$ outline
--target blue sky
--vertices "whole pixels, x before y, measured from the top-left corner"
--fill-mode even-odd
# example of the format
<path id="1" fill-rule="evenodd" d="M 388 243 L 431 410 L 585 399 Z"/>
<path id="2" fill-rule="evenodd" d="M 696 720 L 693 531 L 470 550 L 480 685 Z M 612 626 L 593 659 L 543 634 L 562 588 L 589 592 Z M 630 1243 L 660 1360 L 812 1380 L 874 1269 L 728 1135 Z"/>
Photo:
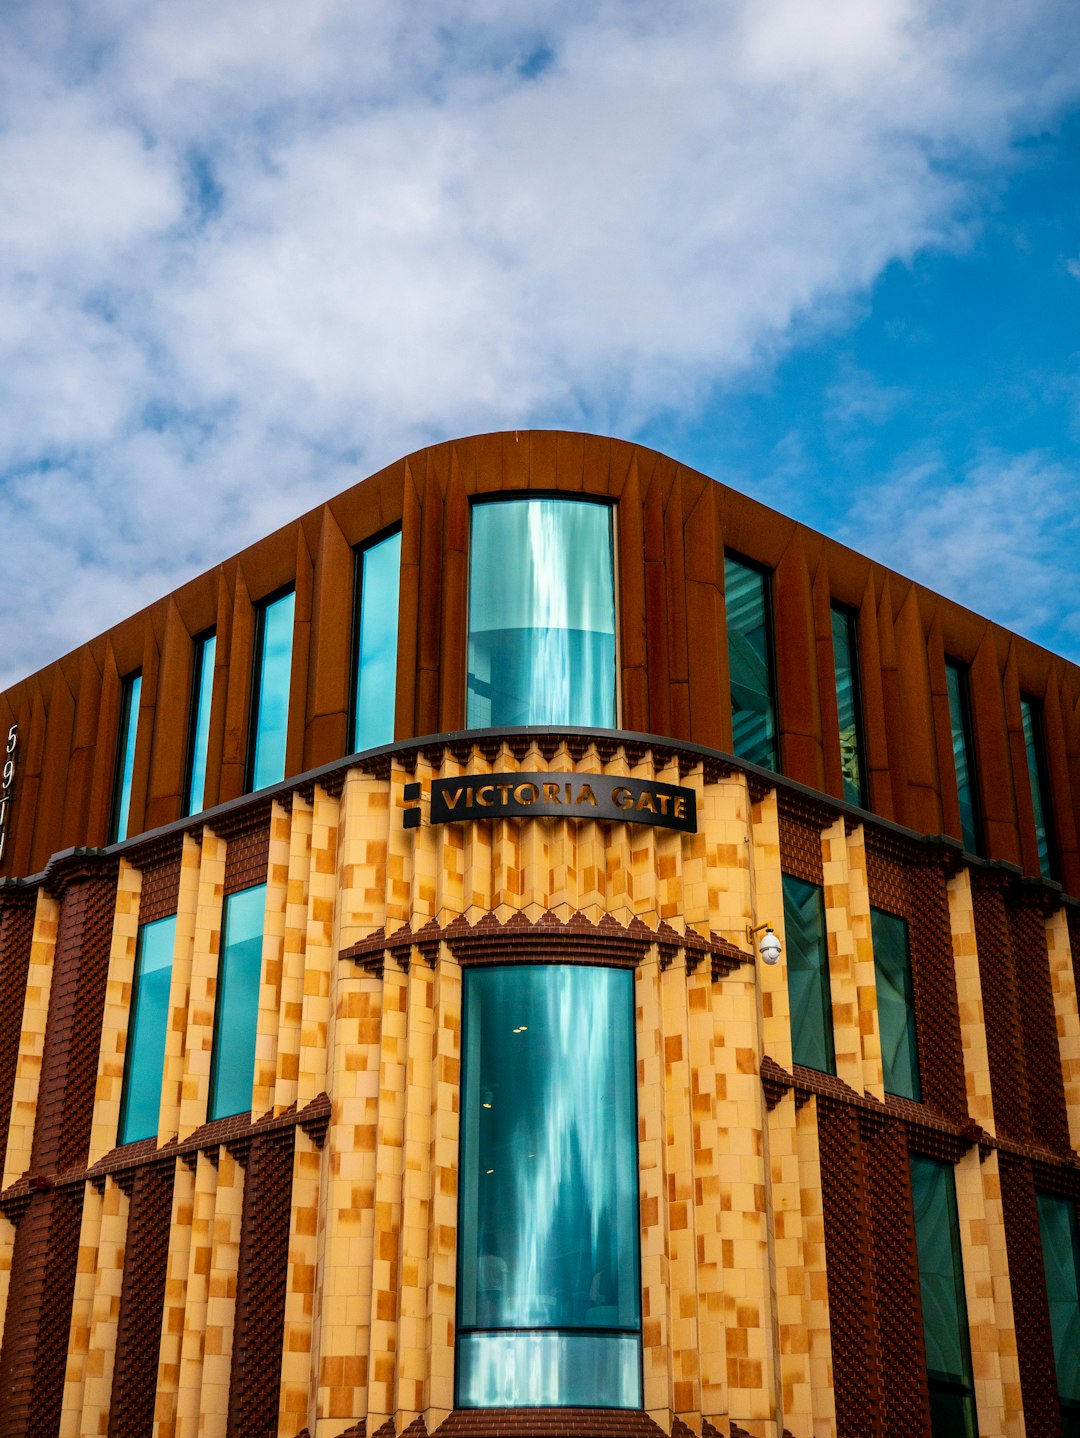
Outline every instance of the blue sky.
<path id="1" fill-rule="evenodd" d="M 479 430 L 548 425 L 636 437 L 746 491 L 1070 657 L 1080 659 L 1080 376 L 1080 26 L 1065 0 L 859 0 L 649 4 L 539 0 L 520 17 L 486 0 L 427 3 L 103 0 L 93 6 L 44 0 L 0 13 L 0 528 L 5 538 L 0 599 L 0 684 L 19 678 L 298 513 L 417 445 Z"/>

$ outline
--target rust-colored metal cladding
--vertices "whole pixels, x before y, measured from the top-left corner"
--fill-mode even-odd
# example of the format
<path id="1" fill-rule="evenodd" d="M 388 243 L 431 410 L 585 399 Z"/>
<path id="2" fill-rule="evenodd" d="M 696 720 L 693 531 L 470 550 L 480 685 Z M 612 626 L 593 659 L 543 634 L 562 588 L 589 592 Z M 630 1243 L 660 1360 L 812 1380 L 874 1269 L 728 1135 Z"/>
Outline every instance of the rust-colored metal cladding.
<path id="1" fill-rule="evenodd" d="M 1080 1405 L 1080 1375 L 1058 1336 L 1079 1300 L 1064 1251 L 1080 1200 L 1080 669 L 666 456 L 602 436 L 522 432 L 452 440 L 392 464 L 0 695 L 0 742 L 7 738 L 0 867 L 0 1434 L 445 1438 L 897 1438 L 1064 1433 Z M 971 715 L 959 739 L 951 688 L 960 673 Z"/>

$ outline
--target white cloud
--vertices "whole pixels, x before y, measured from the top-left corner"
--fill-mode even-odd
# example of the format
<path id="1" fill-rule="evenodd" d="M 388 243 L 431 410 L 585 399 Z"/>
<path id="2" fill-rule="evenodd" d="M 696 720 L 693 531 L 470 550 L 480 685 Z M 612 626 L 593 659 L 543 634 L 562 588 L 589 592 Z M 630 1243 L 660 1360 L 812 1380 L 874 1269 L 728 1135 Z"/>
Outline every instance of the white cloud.
<path id="1" fill-rule="evenodd" d="M 1077 507 L 1080 475 L 1037 454 L 1006 456 L 990 453 L 978 457 L 961 476 L 951 476 L 937 458 L 925 458 L 899 467 L 878 486 L 864 491 L 854 505 L 842 539 L 864 553 L 1030 638 L 1039 631 L 1057 651 L 1075 652 L 1080 642 L 1080 609 L 1076 604 L 1077 549 L 1080 544 L 1080 511 Z"/>
<path id="2" fill-rule="evenodd" d="M 1080 85 L 1074 30 L 1063 2 L 848 0 L 822 7 L 791 0 L 656 5 L 539 0 L 525 20 L 488 0 L 444 4 L 275 0 L 47 2 L 8 10 L 0 30 L 0 454 L 0 517 L 7 557 L 0 597 L 3 678 L 15 678 L 411 445 L 452 434 L 540 421 L 631 432 L 661 412 L 691 409 L 708 387 L 780 353 L 796 322 L 844 305 L 889 264 L 929 244 L 962 244 L 971 198 L 961 178 L 1004 161 L 1011 141 L 1048 122 Z"/>

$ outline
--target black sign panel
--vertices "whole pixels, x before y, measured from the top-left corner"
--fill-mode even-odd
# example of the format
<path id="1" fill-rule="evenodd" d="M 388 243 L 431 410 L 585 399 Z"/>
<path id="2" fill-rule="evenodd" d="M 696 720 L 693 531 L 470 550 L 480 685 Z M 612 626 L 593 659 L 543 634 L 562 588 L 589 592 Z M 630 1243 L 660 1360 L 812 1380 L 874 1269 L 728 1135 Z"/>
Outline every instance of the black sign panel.
<path id="1" fill-rule="evenodd" d="M 517 772 L 432 780 L 431 785 L 430 823 L 435 824 L 510 818 L 554 817 L 649 824 L 689 833 L 697 833 L 696 796 L 694 789 L 655 781 L 580 773 Z M 405 808 L 404 827 L 417 827 L 420 822 L 420 808 Z M 405 801 L 420 799 L 420 784 L 405 785 Z"/>

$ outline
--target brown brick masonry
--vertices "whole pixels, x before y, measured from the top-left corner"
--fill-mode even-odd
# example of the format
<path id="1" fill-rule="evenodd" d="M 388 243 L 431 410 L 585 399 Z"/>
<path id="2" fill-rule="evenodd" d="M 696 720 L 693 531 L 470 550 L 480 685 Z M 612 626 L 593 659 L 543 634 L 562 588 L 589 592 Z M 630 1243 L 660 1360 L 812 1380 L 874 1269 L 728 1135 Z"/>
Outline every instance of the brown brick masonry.
<path id="1" fill-rule="evenodd" d="M 130 1193 L 130 1201 L 108 1434 L 110 1438 L 143 1438 L 153 1427 L 162 1310 L 164 1302 L 171 1208 L 175 1167 L 171 1159 L 167 1162 L 155 1161 L 125 1174 L 122 1181 Z"/>
<path id="2" fill-rule="evenodd" d="M 11 1110 L 24 1001 L 33 932 L 36 897 L 36 891 L 16 889 L 6 897 L 0 913 L 0 1173 L 3 1169 Z"/>

